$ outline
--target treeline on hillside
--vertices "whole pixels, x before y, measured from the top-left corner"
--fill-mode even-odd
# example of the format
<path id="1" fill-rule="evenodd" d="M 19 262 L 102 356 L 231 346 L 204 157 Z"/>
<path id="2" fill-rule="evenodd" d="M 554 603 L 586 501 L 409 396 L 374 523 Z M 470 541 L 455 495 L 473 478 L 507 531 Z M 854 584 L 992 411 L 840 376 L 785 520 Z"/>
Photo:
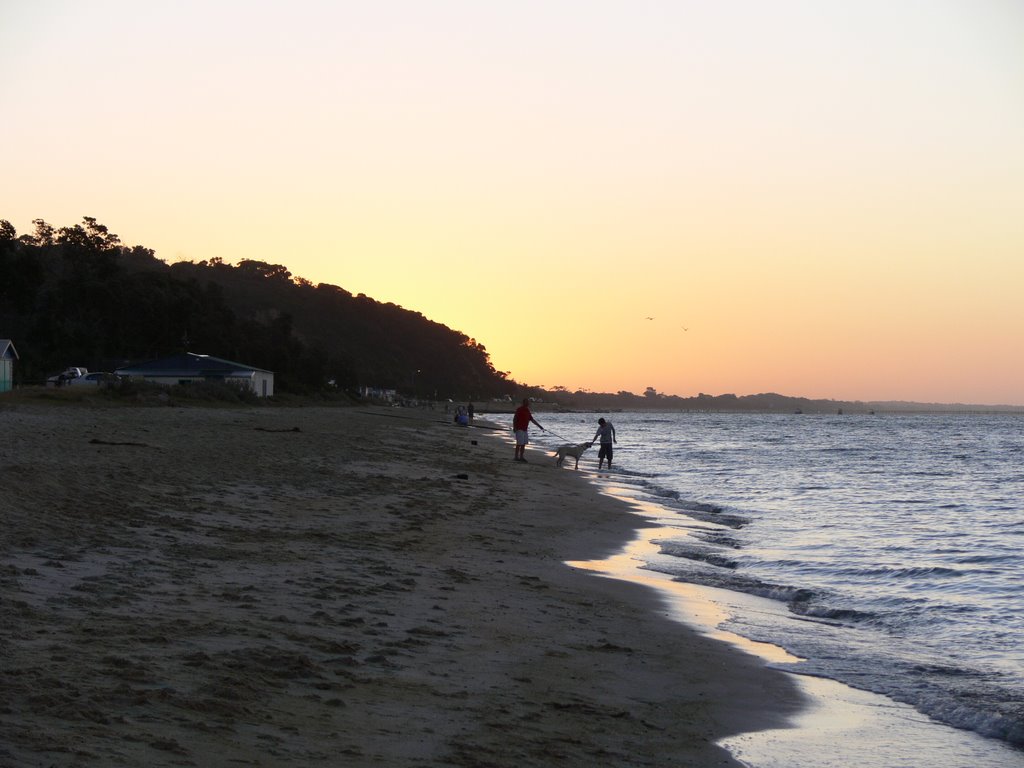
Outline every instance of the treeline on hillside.
<path id="1" fill-rule="evenodd" d="M 790 413 L 834 413 L 841 411 L 849 413 L 866 412 L 874 410 L 871 403 L 828 400 L 815 400 L 772 393 L 738 396 L 734 394 L 711 395 L 703 393 L 689 397 L 660 393 L 649 386 L 642 395 L 623 390 L 613 394 L 584 391 L 569 392 L 562 387 L 544 395 L 560 407 L 575 410 L 653 410 L 719 412 L 744 411 Z"/>
<path id="2" fill-rule="evenodd" d="M 59 228 L 36 218 L 34 233 L 19 235 L 9 221 L 0 220 L 0 337 L 13 339 L 20 358 L 16 371 L 16 383 L 38 382 L 69 365 L 83 365 L 99 371 L 186 351 L 216 356 L 274 371 L 278 391 L 306 394 L 333 388 L 380 387 L 423 398 L 490 398 L 514 391 L 517 385 L 492 366 L 486 348 L 466 335 L 396 305 L 381 303 L 330 284 L 315 284 L 292 275 L 285 266 L 243 259 L 236 267 L 218 260 L 167 264 L 146 246 L 126 246 L 95 218 L 85 217 L 82 224 Z"/>
<path id="3" fill-rule="evenodd" d="M 814 399 L 770 393 L 743 395 L 730 394 L 712 395 L 703 393 L 689 397 L 660 393 L 649 386 L 642 395 L 623 390 L 613 394 L 582 391 L 571 392 L 561 386 L 550 392 L 534 388 L 527 388 L 528 394 L 564 410 L 598 411 L 619 410 L 652 410 L 708 412 L 749 412 L 811 414 L 942 413 L 958 412 L 969 413 L 1003 412 L 1024 413 L 1024 408 L 1016 406 L 994 405 L 925 403 L 904 401 L 844 401 L 832 399 Z"/>

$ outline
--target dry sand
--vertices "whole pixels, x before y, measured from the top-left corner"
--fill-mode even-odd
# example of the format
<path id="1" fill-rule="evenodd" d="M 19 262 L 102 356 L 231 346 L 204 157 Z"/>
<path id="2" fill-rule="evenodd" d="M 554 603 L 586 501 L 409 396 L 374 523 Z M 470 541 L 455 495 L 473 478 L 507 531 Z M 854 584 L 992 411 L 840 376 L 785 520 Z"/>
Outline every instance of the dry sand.
<path id="1" fill-rule="evenodd" d="M 714 741 L 728 734 L 780 725 L 801 699 L 791 679 L 751 656 L 664 618 L 652 590 L 568 567 L 564 561 L 590 559 L 621 548 L 640 519 L 537 451 L 528 465 L 512 462 L 512 448 L 485 429 L 456 427 L 441 413 L 337 408 L 190 408 L 6 405 L 0 404 L 0 766 L 698 766 L 737 765 Z"/>

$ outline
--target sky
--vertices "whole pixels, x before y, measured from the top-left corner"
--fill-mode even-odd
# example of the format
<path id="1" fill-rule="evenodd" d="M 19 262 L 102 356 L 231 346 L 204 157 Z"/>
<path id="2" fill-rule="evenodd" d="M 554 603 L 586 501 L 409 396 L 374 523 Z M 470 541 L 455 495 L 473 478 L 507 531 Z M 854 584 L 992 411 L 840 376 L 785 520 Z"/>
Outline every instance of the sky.
<path id="1" fill-rule="evenodd" d="M 253 259 L 286 265 L 293 275 L 397 304 L 463 332 L 486 346 L 496 367 L 519 381 L 546 387 L 681 395 L 772 392 L 814 398 L 1024 405 L 1024 2 L 1020 0 L 518 0 L 232 1 L 0 0 L 0 217 L 27 234 L 38 217 L 59 228 L 93 216 L 129 245 L 145 245 L 166 262 Z"/>

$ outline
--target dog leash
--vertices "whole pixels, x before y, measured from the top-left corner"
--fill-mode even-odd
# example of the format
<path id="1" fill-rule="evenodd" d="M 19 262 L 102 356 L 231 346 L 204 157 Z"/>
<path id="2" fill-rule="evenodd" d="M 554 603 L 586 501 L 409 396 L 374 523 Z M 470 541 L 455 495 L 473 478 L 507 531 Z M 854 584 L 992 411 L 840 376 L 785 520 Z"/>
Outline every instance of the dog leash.
<path id="1" fill-rule="evenodd" d="M 568 442 L 572 442 L 572 441 L 550 430 L 544 430 L 549 434 L 550 434 L 559 439 L 564 440 Z"/>

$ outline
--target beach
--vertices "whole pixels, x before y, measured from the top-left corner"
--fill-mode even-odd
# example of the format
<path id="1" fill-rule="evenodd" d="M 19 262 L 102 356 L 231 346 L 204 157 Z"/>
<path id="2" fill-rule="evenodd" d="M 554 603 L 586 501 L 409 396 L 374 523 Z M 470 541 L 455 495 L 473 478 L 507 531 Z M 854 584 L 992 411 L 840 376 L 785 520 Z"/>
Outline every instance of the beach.
<path id="1" fill-rule="evenodd" d="M 0 766 L 719 766 L 739 765 L 715 742 L 733 734 L 783 726 L 804 700 L 792 679 L 761 660 L 672 619 L 657 591 L 568 566 L 620 551 L 643 521 L 541 450 L 530 450 L 527 464 L 512 462 L 512 448 L 483 422 L 459 428 L 442 411 L 327 407 L 129 407 L 86 401 L 0 405 L 2 488 L 0 495 Z"/>

